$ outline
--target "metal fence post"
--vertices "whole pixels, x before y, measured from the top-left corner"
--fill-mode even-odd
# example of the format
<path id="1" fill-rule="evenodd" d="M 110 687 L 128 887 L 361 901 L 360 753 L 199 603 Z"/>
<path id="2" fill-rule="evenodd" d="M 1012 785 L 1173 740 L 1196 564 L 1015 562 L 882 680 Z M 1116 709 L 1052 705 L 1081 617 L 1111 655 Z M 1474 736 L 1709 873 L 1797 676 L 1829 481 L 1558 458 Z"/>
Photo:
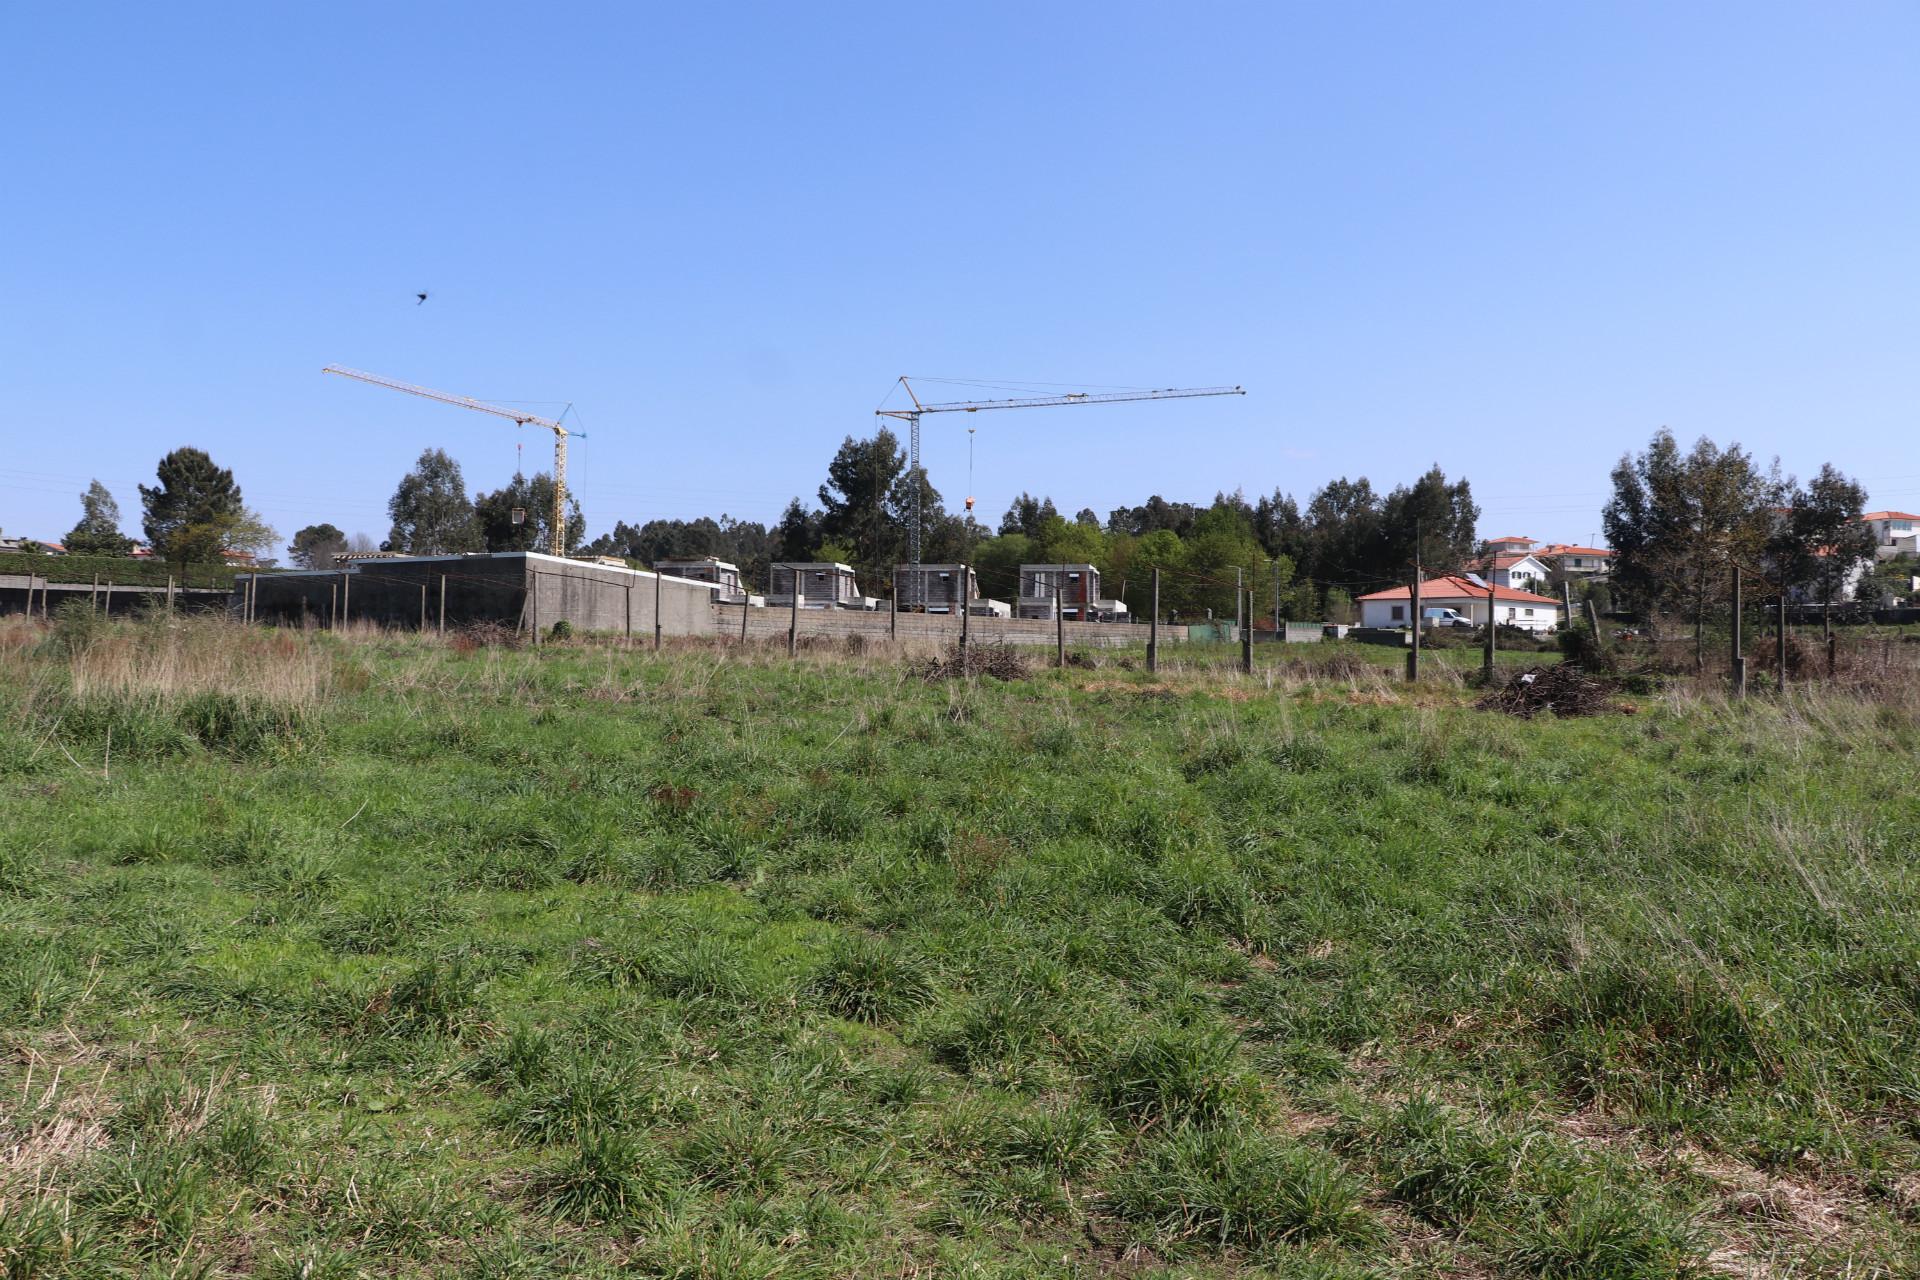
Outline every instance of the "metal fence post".
<path id="1" fill-rule="evenodd" d="M 797 633 L 801 584 L 799 572 L 789 564 L 791 603 L 788 642 L 788 652 L 790 658 L 797 656 Z"/>
<path id="2" fill-rule="evenodd" d="M 1056 667 L 1065 668 L 1064 628 L 1064 611 L 1062 605 L 1060 578 L 1065 577 L 1063 573 L 1056 577 L 1054 597 L 1056 620 Z"/>
<path id="3" fill-rule="evenodd" d="M 1410 682 L 1418 681 L 1419 675 L 1421 635 L 1421 600 L 1420 566 L 1416 565 L 1410 593 L 1411 617 L 1410 647 L 1406 660 L 1406 679 Z"/>
<path id="4" fill-rule="evenodd" d="M 447 576 L 443 573 L 439 578 L 439 590 L 438 631 L 440 635 L 444 637 L 446 622 L 446 594 Z"/>
<path id="5" fill-rule="evenodd" d="M 661 614 L 662 592 L 662 576 L 656 567 L 654 574 L 653 649 L 657 653 L 661 649 L 663 632 Z"/>
<path id="6" fill-rule="evenodd" d="M 962 662 L 962 672 L 966 672 L 966 664 L 970 643 L 970 608 L 963 610 L 961 616 L 960 647 Z M 968 566 L 962 564 L 961 571 L 963 578 L 968 571 Z"/>
<path id="7" fill-rule="evenodd" d="M 1786 592 L 1782 589 L 1777 598 L 1776 647 L 1777 681 L 1779 691 L 1784 695 L 1788 686 L 1788 605 Z"/>

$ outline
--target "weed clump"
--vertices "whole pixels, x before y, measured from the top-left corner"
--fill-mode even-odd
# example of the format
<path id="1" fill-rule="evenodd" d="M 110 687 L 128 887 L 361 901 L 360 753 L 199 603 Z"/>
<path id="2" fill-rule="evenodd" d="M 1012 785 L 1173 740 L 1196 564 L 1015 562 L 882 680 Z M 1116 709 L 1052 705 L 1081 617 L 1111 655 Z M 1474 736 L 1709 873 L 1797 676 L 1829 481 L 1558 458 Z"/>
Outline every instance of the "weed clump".
<path id="1" fill-rule="evenodd" d="M 1362 1242 L 1377 1234 L 1378 1227 L 1363 1206 L 1363 1186 L 1330 1155 L 1311 1147 L 1280 1142 L 1257 1130 L 1184 1128 L 1151 1142 L 1117 1180 L 1112 1201 L 1120 1216 L 1152 1226 L 1165 1244 L 1221 1252 L 1234 1248 L 1261 1249 L 1296 1240 Z"/>
<path id="2" fill-rule="evenodd" d="M 805 993 L 834 1015 L 860 1022 L 877 1023 L 895 1020 L 916 1010 L 931 1000 L 934 990 L 930 967 L 921 959 L 868 934 L 851 934 L 835 941 L 825 963 L 806 984 Z"/>

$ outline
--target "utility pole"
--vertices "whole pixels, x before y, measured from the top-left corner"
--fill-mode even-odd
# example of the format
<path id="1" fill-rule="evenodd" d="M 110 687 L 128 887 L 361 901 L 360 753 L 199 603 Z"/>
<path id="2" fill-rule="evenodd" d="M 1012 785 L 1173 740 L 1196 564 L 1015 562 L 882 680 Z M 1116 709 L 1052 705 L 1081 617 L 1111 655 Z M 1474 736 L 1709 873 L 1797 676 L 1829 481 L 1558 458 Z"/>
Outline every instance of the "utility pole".
<path id="1" fill-rule="evenodd" d="M 1742 570 L 1737 564 L 1733 568 L 1732 591 L 1731 674 L 1735 696 L 1744 696 L 1746 689 L 1745 659 L 1742 652 Z"/>
<path id="2" fill-rule="evenodd" d="M 1147 670 L 1151 673 L 1157 671 L 1158 648 L 1160 569 L 1156 566 L 1152 572 L 1151 606 L 1149 634 L 1147 649 Z"/>

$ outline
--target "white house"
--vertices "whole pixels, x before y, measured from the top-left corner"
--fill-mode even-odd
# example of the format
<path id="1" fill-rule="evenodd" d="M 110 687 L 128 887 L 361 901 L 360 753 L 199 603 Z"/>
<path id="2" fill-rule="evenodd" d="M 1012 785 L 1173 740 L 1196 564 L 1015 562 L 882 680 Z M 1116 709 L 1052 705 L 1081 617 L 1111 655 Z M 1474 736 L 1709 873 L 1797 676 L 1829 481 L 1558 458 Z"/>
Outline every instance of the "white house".
<path id="1" fill-rule="evenodd" d="M 1611 570 L 1613 554 L 1609 549 L 1569 544 L 1553 544 L 1535 552 L 1535 558 L 1566 579 L 1591 579 L 1607 575 Z"/>
<path id="2" fill-rule="evenodd" d="M 1860 521 L 1872 527 L 1875 537 L 1874 557 L 1876 561 L 1889 559 L 1902 554 L 1911 555 L 1920 554 L 1920 515 L 1896 511 L 1879 511 L 1862 514 Z"/>
<path id="3" fill-rule="evenodd" d="M 1497 552 L 1472 562 L 1468 566 L 1480 578 L 1498 585 L 1531 592 L 1548 583 L 1550 571 L 1549 566 L 1533 553 Z"/>
<path id="4" fill-rule="evenodd" d="M 1491 603 L 1488 583 L 1473 576 L 1451 575 L 1422 582 L 1420 609 L 1450 608 L 1479 625 L 1486 625 L 1490 604 L 1496 623 L 1536 632 L 1551 632 L 1561 623 L 1563 611 L 1559 600 L 1510 587 L 1493 584 Z M 1358 597 L 1362 627 L 1405 628 L 1411 621 L 1411 587 L 1402 586 Z"/>

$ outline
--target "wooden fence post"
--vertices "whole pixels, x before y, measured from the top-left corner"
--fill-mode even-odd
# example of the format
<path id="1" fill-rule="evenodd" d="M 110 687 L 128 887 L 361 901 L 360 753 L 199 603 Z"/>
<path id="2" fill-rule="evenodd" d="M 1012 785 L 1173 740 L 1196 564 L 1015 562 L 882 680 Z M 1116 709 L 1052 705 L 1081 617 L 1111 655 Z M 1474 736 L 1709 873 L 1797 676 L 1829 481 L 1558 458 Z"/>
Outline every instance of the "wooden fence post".
<path id="1" fill-rule="evenodd" d="M 1776 613 L 1776 658 L 1778 690 L 1784 695 L 1788 686 L 1788 601 L 1784 589 L 1778 593 Z"/>
<path id="2" fill-rule="evenodd" d="M 1054 598 L 1056 619 L 1056 667 L 1064 669 L 1065 664 L 1064 627 L 1064 613 L 1062 601 L 1060 578 L 1065 577 L 1063 573 L 1056 577 Z"/>
<path id="3" fill-rule="evenodd" d="M 167 579 L 166 598 L 166 608 L 168 613 L 171 614 L 174 608 L 174 595 L 175 589 L 173 576 L 169 574 Z"/>
<path id="4" fill-rule="evenodd" d="M 1742 650 L 1742 570 L 1736 564 L 1733 568 L 1732 590 L 1731 675 L 1735 696 L 1744 696 L 1746 689 L 1745 659 Z"/>
<path id="5" fill-rule="evenodd" d="M 424 635 L 428 624 L 428 584 L 423 580 L 420 585 L 419 631 Z"/>
<path id="6" fill-rule="evenodd" d="M 1421 599 L 1420 566 L 1416 564 L 1410 592 L 1411 624 L 1410 646 L 1406 660 L 1406 680 L 1414 683 L 1419 677 L 1421 630 Z"/>
<path id="7" fill-rule="evenodd" d="M 1242 600 L 1237 603 L 1237 609 L 1243 619 L 1240 629 L 1241 649 L 1241 665 L 1244 673 L 1251 674 L 1253 669 L 1252 654 L 1252 634 L 1251 619 L 1253 604 L 1251 590 L 1245 590 L 1242 594 Z"/>
<path id="8" fill-rule="evenodd" d="M 1151 673 L 1157 671 L 1160 582 L 1160 569 L 1156 566 L 1152 572 L 1151 600 L 1149 634 L 1147 649 L 1147 670 Z"/>
<path id="9" fill-rule="evenodd" d="M 1496 586 L 1489 580 L 1487 597 L 1488 607 L 1487 629 L 1484 644 L 1483 671 L 1486 681 L 1491 682 L 1493 677 L 1496 663 L 1497 628 L 1496 609 Z"/>
<path id="10" fill-rule="evenodd" d="M 965 674 L 970 642 L 970 609 L 964 609 L 961 616 L 960 644 L 962 673 Z M 967 566 L 963 564 L 960 569 L 963 579 L 969 570 Z M 925 601 L 924 578 L 922 578 L 921 591 L 924 606 Z"/>

